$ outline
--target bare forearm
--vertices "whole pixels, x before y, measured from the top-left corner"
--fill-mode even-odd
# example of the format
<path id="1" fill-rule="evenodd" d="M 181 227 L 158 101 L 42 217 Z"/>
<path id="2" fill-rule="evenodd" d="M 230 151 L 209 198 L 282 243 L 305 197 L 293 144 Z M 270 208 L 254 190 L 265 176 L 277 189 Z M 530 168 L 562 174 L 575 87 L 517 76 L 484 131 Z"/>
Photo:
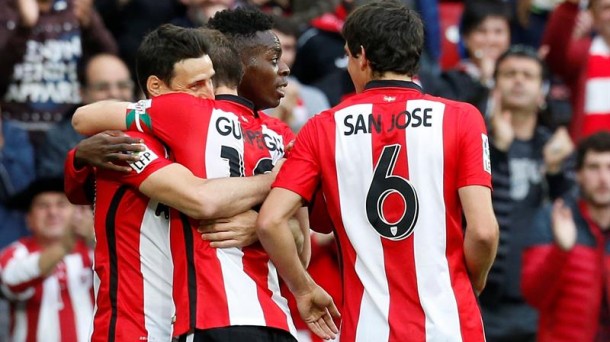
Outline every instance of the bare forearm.
<path id="1" fill-rule="evenodd" d="M 257 205 L 262 203 L 270 191 L 271 185 L 274 179 L 270 174 L 266 174 L 249 177 L 234 177 L 208 180 L 199 188 L 200 197 L 206 199 L 207 203 L 212 206 L 206 212 L 207 217 L 195 217 L 200 219 L 230 217 L 246 211 Z"/>
<path id="2" fill-rule="evenodd" d="M 482 291 L 486 284 L 487 276 L 495 258 L 497 250 L 497 235 L 491 234 L 483 236 L 475 233 L 467 228 L 464 243 L 464 250 L 467 267 L 471 281 L 477 295 Z"/>
<path id="3" fill-rule="evenodd" d="M 86 105 L 78 108 L 72 118 L 72 125 L 77 132 L 84 135 L 92 135 L 107 130 L 123 130 L 127 129 L 126 124 L 126 111 L 130 103 L 111 100 L 105 100 Z"/>
<path id="4" fill-rule="evenodd" d="M 292 233 L 288 221 L 284 221 L 263 229 L 258 229 L 259 240 L 267 252 L 271 260 L 276 267 L 279 274 L 286 283 L 291 292 L 295 294 L 306 292 L 310 288 L 312 281 L 306 272 L 302 263 L 297 254 L 297 247 Z"/>

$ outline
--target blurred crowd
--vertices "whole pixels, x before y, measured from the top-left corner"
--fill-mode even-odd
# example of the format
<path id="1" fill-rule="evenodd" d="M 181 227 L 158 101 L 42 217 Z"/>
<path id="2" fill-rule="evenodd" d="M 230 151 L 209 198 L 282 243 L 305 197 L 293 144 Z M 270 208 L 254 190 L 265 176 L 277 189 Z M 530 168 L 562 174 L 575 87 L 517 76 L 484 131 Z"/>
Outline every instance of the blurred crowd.
<path id="1" fill-rule="evenodd" d="M 576 158 L 577 147 L 608 153 L 608 136 L 598 132 L 610 132 L 610 0 L 463 0 L 402 0 L 420 13 L 425 25 L 425 47 L 417 80 L 426 93 L 470 103 L 487 119 L 494 191 L 493 202 L 501 233 L 498 254 L 480 301 L 488 341 L 610 341 L 610 334 L 601 336 L 596 329 L 599 323 L 610 331 L 610 233 L 610 169 L 599 169 L 596 181 L 586 174 L 589 160 Z M 255 6 L 275 16 L 274 30 L 282 45 L 282 58 L 291 70 L 286 93 L 279 106 L 267 112 L 287 122 L 296 133 L 311 116 L 335 105 L 355 92 L 348 73 L 341 28 L 346 15 L 365 0 L 0 0 L 0 224 L 0 275 L 3 298 L 0 313 L 0 342 L 9 323 L 7 302 L 18 303 L 28 296 L 10 283 L 16 262 L 32 262 L 14 257 L 33 235 L 63 242 L 47 274 L 67 255 L 77 255 L 88 265 L 87 247 L 65 237 L 76 235 L 91 244 L 91 209 L 62 202 L 38 205 L 40 193 L 56 191 L 49 185 L 54 178 L 62 177 L 66 153 L 84 138 L 71 127 L 71 117 L 76 107 L 108 98 L 132 102 L 143 97 L 135 82 L 135 53 L 144 35 L 164 22 L 187 27 L 201 27 L 216 11 L 241 6 Z M 310 268 L 313 277 L 341 303 L 340 278 L 332 235 L 312 234 L 313 253 Z M 569 327 L 578 319 L 592 320 L 590 331 L 583 332 Z M 303 341 L 315 340 L 301 323 Z M 585 287 L 595 294 L 578 292 L 578 286 Z M 602 211 L 587 210 L 587 204 Z M 31 197 L 23 204 L 24 192 Z M 46 218 L 55 224 L 41 224 Z"/>

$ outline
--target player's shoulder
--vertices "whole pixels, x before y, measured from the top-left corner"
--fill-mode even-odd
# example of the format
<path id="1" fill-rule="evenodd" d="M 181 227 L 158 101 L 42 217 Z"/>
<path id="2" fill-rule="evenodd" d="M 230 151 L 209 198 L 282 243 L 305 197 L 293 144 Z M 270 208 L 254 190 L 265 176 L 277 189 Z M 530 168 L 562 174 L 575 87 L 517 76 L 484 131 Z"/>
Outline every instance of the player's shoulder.
<path id="1" fill-rule="evenodd" d="M 288 124 L 281 120 L 281 119 L 268 115 L 262 111 L 258 111 L 257 114 L 259 118 L 261 123 L 265 125 L 269 128 L 275 130 L 287 130 L 285 129 L 291 130 L 291 129 Z"/>
<path id="2" fill-rule="evenodd" d="M 473 105 L 469 103 L 455 100 L 453 100 L 428 94 L 424 94 L 422 99 L 435 102 L 442 103 L 445 107 L 445 111 L 450 111 L 460 115 L 470 115 L 474 113 L 481 115 L 478 109 Z"/>
<path id="3" fill-rule="evenodd" d="M 214 105 L 214 100 L 195 96 L 194 95 L 182 92 L 172 92 L 156 96 L 149 100 L 154 104 L 163 103 L 168 103 L 174 106 L 189 106 L 193 105 L 212 106 Z"/>

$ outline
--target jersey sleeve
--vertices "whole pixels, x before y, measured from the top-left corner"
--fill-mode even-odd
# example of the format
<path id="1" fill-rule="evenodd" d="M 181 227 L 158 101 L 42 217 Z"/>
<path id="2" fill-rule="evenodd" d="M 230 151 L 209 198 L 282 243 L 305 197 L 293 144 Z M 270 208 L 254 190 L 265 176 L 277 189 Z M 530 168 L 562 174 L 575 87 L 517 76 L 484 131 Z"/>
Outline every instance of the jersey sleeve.
<path id="1" fill-rule="evenodd" d="M 24 300 L 32 296 L 34 287 L 44 280 L 40 273 L 39 263 L 40 257 L 40 252 L 31 253 L 22 243 L 15 242 L 0 253 L 0 274 L 3 291 L 9 298 L 19 300 Z"/>
<path id="2" fill-rule="evenodd" d="M 150 135 L 138 132 L 129 131 L 125 133 L 134 138 L 142 139 L 145 150 L 138 153 L 140 159 L 135 162 L 129 162 L 128 164 L 133 170 L 128 173 L 109 170 L 98 170 L 97 176 L 117 181 L 135 188 L 139 188 L 140 184 L 156 171 L 172 163 L 166 156 L 166 150 L 162 143 Z"/>
<path id="3" fill-rule="evenodd" d="M 298 194 L 308 202 L 311 202 L 312 198 L 319 186 L 321 171 L 317 150 L 315 135 L 315 119 L 311 119 L 302 129 L 299 133 L 289 157 L 283 165 L 272 187 L 283 188 L 294 192 Z"/>
<path id="4" fill-rule="evenodd" d="M 78 170 L 74 165 L 75 155 L 76 149 L 74 148 L 68 152 L 64 165 L 64 190 L 68 199 L 69 199 L 71 203 L 81 205 L 92 204 L 93 194 L 93 182 L 94 172 L 93 167 L 88 165 Z"/>
<path id="5" fill-rule="evenodd" d="M 471 185 L 481 185 L 491 188 L 491 167 L 489 141 L 483 117 L 476 108 L 465 103 L 461 109 L 460 118 L 458 124 L 458 144 L 459 148 L 458 167 L 458 188 Z"/>
<path id="6" fill-rule="evenodd" d="M 126 125 L 129 130 L 151 134 L 169 146 L 178 141 L 182 144 L 187 145 L 200 140 L 203 133 L 207 131 L 212 112 L 214 108 L 212 100 L 199 98 L 185 93 L 171 93 L 140 101 L 128 107 L 126 115 Z"/>

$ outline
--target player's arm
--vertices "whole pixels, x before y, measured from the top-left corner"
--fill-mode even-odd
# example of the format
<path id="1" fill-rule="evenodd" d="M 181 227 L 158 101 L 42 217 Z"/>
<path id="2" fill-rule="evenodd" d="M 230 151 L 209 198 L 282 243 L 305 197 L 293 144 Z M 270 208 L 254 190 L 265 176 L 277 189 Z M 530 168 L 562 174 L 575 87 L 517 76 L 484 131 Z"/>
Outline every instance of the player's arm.
<path id="1" fill-rule="evenodd" d="M 292 191 L 281 188 L 274 188 L 265 201 L 261 209 L 257 224 L 257 232 L 261 243 L 267 252 L 271 260 L 276 267 L 279 274 L 295 297 L 302 317 L 312 331 L 322 338 L 334 338 L 338 331 L 330 315 L 339 317 L 339 313 L 330 296 L 313 281 L 306 271 L 298 256 L 296 244 L 288 222 L 302 206 L 302 197 Z"/>
<path id="2" fill-rule="evenodd" d="M 311 244 L 309 222 L 309 216 L 307 207 L 301 207 L 296 213 L 292 220 L 289 221 L 291 231 L 295 240 L 297 248 L 299 255 L 299 259 L 304 267 L 307 268 L 309 264 L 311 257 Z"/>
<path id="3" fill-rule="evenodd" d="M 482 186 L 474 185 L 460 188 L 458 192 L 467 224 L 464 243 L 464 251 L 466 264 L 473 287 L 477 296 L 482 291 L 486 283 L 487 276 L 495 258 L 499 239 L 499 228 L 493 211 L 491 199 L 491 191 L 488 187 Z"/>
<path id="4" fill-rule="evenodd" d="M 72 118 L 72 125 L 77 132 L 84 135 L 92 135 L 107 130 L 126 130 L 126 112 L 131 103 L 112 100 L 105 100 L 82 106 L 77 109 Z"/>
<path id="5" fill-rule="evenodd" d="M 178 210 L 190 217 L 197 219 L 213 219 L 233 216 L 244 212 L 263 201 L 268 193 L 277 171 L 265 174 L 249 177 L 235 177 L 211 179 L 205 179 L 194 176 L 192 172 L 180 164 L 174 163 L 152 173 L 139 185 L 139 191 L 147 196 Z"/>

